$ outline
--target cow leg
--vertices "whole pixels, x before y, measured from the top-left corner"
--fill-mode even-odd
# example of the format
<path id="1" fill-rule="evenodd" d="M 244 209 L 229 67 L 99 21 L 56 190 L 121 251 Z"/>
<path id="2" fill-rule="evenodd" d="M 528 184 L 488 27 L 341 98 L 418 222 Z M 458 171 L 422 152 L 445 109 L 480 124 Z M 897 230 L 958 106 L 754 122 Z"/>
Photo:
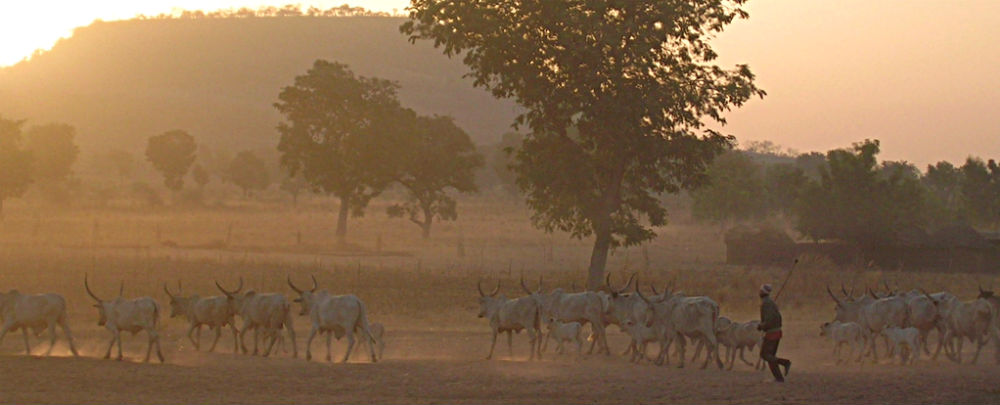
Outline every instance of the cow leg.
<path id="1" fill-rule="evenodd" d="M 118 354 L 117 361 L 123 361 L 122 346 L 121 332 L 118 330 L 115 331 L 116 339 L 118 342 Z"/>
<path id="2" fill-rule="evenodd" d="M 513 357 L 512 342 L 512 337 L 513 333 L 510 329 L 506 332 L 507 334 L 507 339 L 509 351 L 509 356 L 507 357 L 511 358 Z"/>
<path id="3" fill-rule="evenodd" d="M 550 339 L 551 339 L 551 335 L 552 331 L 550 330 L 544 334 L 544 338 L 541 343 L 539 347 L 539 352 L 540 354 L 544 352 L 547 348 L 547 344 Z"/>
<path id="4" fill-rule="evenodd" d="M 245 335 L 248 331 L 249 329 L 247 324 L 244 324 L 244 328 L 240 331 L 239 336 L 239 347 L 242 352 L 244 355 L 248 353 L 248 350 L 245 344 Z"/>
<path id="5" fill-rule="evenodd" d="M 958 337 L 957 342 L 957 344 L 954 351 L 954 356 L 953 360 L 961 365 L 962 361 L 962 353 L 964 344 L 964 340 L 960 337 Z"/>
<path id="6" fill-rule="evenodd" d="M 208 351 L 210 352 L 214 352 L 214 348 L 215 350 L 217 344 L 221 337 L 221 327 L 220 325 L 216 325 L 211 328 L 215 332 L 215 336 L 211 345 Z"/>
<path id="7" fill-rule="evenodd" d="M 311 343 L 313 340 L 317 332 L 317 329 L 315 325 L 314 325 L 311 330 L 306 343 L 306 359 L 307 361 L 311 360 Z"/>
<path id="8" fill-rule="evenodd" d="M 56 337 L 55 324 L 50 322 L 47 328 L 50 335 L 50 345 L 45 354 L 45 356 L 50 356 L 53 349 L 56 341 Z M 27 330 L 27 327 L 22 330 Z"/>
<path id="9" fill-rule="evenodd" d="M 529 361 L 534 359 L 537 350 L 536 345 L 536 336 L 535 332 L 533 328 L 530 327 L 525 329 L 528 334 L 531 351 L 529 357 Z"/>
<path id="10" fill-rule="evenodd" d="M 236 327 L 234 322 L 229 322 L 228 324 L 231 330 L 233 336 L 234 342 L 234 349 L 233 353 L 238 355 L 239 351 L 239 347 L 243 344 L 242 338 L 240 336 L 239 331 Z"/>
<path id="11" fill-rule="evenodd" d="M 326 360 L 328 362 L 332 362 L 331 345 L 333 335 L 333 331 L 328 331 L 326 338 L 326 345 L 327 349 Z M 349 355 L 353 345 L 349 344 L 347 350 Z"/>
<path id="12" fill-rule="evenodd" d="M 988 339 L 988 335 L 984 336 L 980 335 L 976 340 L 977 345 L 976 347 L 976 351 L 975 353 L 971 364 L 976 364 L 982 348 L 986 343 Z M 983 338 L 986 337 L 986 339 Z"/>
<path id="13" fill-rule="evenodd" d="M 22 328 L 24 345 L 25 345 L 26 355 L 30 355 L 30 346 L 28 334 L 28 328 Z"/>
<path id="14" fill-rule="evenodd" d="M 274 347 L 277 341 L 280 336 L 280 331 L 276 330 L 268 329 L 268 333 L 270 336 L 270 340 L 263 353 L 263 357 L 268 357 L 271 351 Z"/>
<path id="15" fill-rule="evenodd" d="M 744 358 L 744 347 L 741 347 L 739 357 L 742 362 L 747 365 L 751 367 L 755 367 L 754 363 L 750 362 Z M 753 348 L 752 347 L 748 349 L 752 352 Z"/>
<path id="16" fill-rule="evenodd" d="M 582 356 L 582 347 L 583 343 L 581 338 L 579 334 L 575 336 L 575 340 L 577 344 L 577 357 Z"/>
<path id="17" fill-rule="evenodd" d="M 347 351 L 344 356 L 341 362 L 342 363 L 346 363 L 348 359 L 350 353 L 355 343 L 355 340 L 353 330 L 349 330 L 346 332 L 346 336 L 348 340 L 348 346 Z"/>
<path id="18" fill-rule="evenodd" d="M 699 357 L 704 345 L 704 341 L 702 340 L 698 340 L 695 349 L 694 355 L 693 355 L 691 360 L 692 362 L 696 361 L 698 357 Z"/>
<path id="19" fill-rule="evenodd" d="M 297 347 L 296 338 L 294 330 L 293 323 L 292 319 L 290 315 L 286 315 L 284 322 L 285 327 L 288 331 L 289 339 L 291 341 L 293 352 L 293 358 L 297 358 Z"/>
<path id="20" fill-rule="evenodd" d="M 686 348 L 686 340 L 678 340 L 678 346 L 677 348 L 679 356 L 679 364 L 678 368 L 683 368 L 685 364 Z"/>
<path id="21" fill-rule="evenodd" d="M 154 334 L 156 333 L 151 330 L 153 329 L 149 329 L 148 331 L 147 329 L 148 337 L 148 341 L 147 352 L 144 361 L 148 363 L 149 361 L 153 346 L 154 340 Z"/>
<path id="22" fill-rule="evenodd" d="M 116 337 L 113 333 L 108 347 L 106 353 L 103 358 L 105 359 L 109 359 L 113 348 L 116 341 Z"/>
<path id="23" fill-rule="evenodd" d="M 151 347 L 154 342 L 156 346 L 156 352 L 159 360 L 162 364 L 164 361 L 164 357 L 161 350 L 160 339 L 158 332 L 151 328 L 148 332 L 150 336 L 150 343 Z M 149 356 L 147 352 L 147 360 Z"/>
<path id="24" fill-rule="evenodd" d="M 588 350 L 587 354 L 593 354 L 595 346 L 597 345 L 598 341 L 596 334 L 593 329 L 592 325 L 592 330 L 589 338 L 590 342 L 590 346 Z"/>
<path id="25" fill-rule="evenodd" d="M 191 324 L 189 328 L 187 335 L 187 336 L 196 350 L 200 350 L 198 342 L 194 339 L 193 334 L 194 331 L 196 327 L 201 327 L 194 324 Z"/>
<path id="26" fill-rule="evenodd" d="M 489 360 L 491 359 L 494 352 L 496 342 L 497 338 L 498 332 L 495 328 L 492 334 L 492 340 L 491 344 L 490 351 L 486 359 Z"/>
<path id="27" fill-rule="evenodd" d="M 260 336 L 260 328 L 255 325 L 251 327 L 253 327 L 254 335 L 253 350 L 252 355 L 256 356 L 259 353 L 258 344 Z M 242 339 L 242 334 L 241 336 L 241 341 Z"/>
<path id="28" fill-rule="evenodd" d="M 59 322 L 63 330 L 69 345 L 71 352 L 74 356 L 78 356 L 77 350 L 74 345 L 70 330 L 67 323 L 66 323 L 65 319 L 61 319 Z"/>

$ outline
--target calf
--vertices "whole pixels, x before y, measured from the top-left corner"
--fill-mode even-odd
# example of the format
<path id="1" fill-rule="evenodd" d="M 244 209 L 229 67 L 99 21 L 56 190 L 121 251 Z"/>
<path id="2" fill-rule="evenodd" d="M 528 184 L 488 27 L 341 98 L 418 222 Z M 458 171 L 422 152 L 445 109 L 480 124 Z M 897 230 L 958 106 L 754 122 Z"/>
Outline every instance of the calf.
<path id="1" fill-rule="evenodd" d="M 564 352 L 563 342 L 575 342 L 577 345 L 577 355 L 582 354 L 582 340 L 580 336 L 582 325 L 578 322 L 561 322 L 553 318 L 549 318 L 546 324 L 548 332 L 545 338 L 546 344 L 550 338 L 555 338 L 557 344 L 556 353 L 561 354 Z"/>
<path id="2" fill-rule="evenodd" d="M 914 327 L 901 328 L 895 327 L 889 327 L 884 330 L 883 333 L 890 343 L 889 354 L 890 360 L 894 355 L 898 349 L 902 365 L 913 364 L 919 352 L 920 336 L 920 331 Z"/>
<path id="3" fill-rule="evenodd" d="M 738 350 L 740 361 L 754 368 L 755 364 L 745 359 L 744 354 L 747 349 L 752 352 L 760 342 L 762 337 L 761 333 L 757 328 L 759 321 L 750 321 L 742 323 L 736 323 L 724 317 L 719 317 L 716 323 L 716 335 L 720 345 L 726 346 L 726 358 L 729 363 L 727 369 L 731 370 L 735 363 L 736 356 Z"/>
<path id="4" fill-rule="evenodd" d="M 232 332 L 234 339 L 234 353 L 238 353 L 240 344 L 239 333 L 235 325 L 234 312 L 228 298 L 224 296 L 213 296 L 202 298 L 197 295 L 185 296 L 171 294 L 165 283 L 163 287 L 170 300 L 171 318 L 182 316 L 188 320 L 189 324 L 187 336 L 194 346 L 196 350 L 200 350 L 201 326 L 207 326 L 215 331 L 215 338 L 209 350 L 213 351 L 221 336 L 221 329 L 228 325 Z M 197 341 L 192 335 L 197 328 Z"/>
<path id="5" fill-rule="evenodd" d="M 858 363 L 862 360 L 868 338 L 865 329 L 855 322 L 844 322 L 834 321 L 825 323 L 820 327 L 821 331 L 820 336 L 828 337 L 834 344 L 833 355 L 839 365 L 844 361 L 840 355 L 843 345 L 848 345 L 852 348 L 848 358 L 853 357 L 856 352 Z"/>

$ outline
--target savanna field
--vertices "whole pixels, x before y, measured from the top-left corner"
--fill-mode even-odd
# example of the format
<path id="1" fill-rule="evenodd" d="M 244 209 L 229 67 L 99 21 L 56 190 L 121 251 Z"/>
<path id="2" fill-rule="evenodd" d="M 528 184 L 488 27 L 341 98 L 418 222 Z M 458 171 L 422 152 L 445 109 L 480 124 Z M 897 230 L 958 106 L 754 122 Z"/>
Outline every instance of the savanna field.
<path id="1" fill-rule="evenodd" d="M 477 280 L 487 288 L 500 279 L 502 293 L 513 298 L 524 294 L 518 283 L 522 273 L 532 289 L 542 275 L 545 288 L 582 286 L 591 245 L 560 234 L 548 235 L 530 227 L 527 209 L 498 198 L 462 199 L 459 221 L 436 224 L 430 240 L 422 240 L 419 229 L 402 219 L 387 219 L 377 201 L 367 216 L 350 220 L 347 246 L 336 244 L 332 235 L 337 213 L 318 198 L 293 208 L 285 205 L 240 201 L 198 209 L 51 209 L 23 202 L 8 205 L 0 230 L 0 289 L 58 293 L 67 297 L 69 322 L 81 357 L 72 358 L 61 334 L 52 358 L 43 357 L 49 336 L 32 337 L 33 357 L 24 356 L 20 332 L 8 334 L 0 347 L 0 399 L 4 402 L 152 403 L 397 402 L 448 403 L 462 402 L 601 403 L 670 402 L 995 403 L 1000 397 L 1000 378 L 991 341 L 975 366 L 922 356 L 912 367 L 897 362 L 835 364 L 830 343 L 819 336 L 819 325 L 833 318 L 833 305 L 824 286 L 862 289 L 884 283 L 903 289 L 948 290 L 965 300 L 975 298 L 977 285 L 996 286 L 996 276 L 887 271 L 874 268 L 837 268 L 824 259 L 802 256 L 779 300 L 787 324 L 779 353 L 793 360 L 792 372 L 786 385 L 762 384 L 769 377 L 737 361 L 733 371 L 697 368 L 697 361 L 684 368 L 629 363 L 621 354 L 628 337 L 614 326 L 607 329 L 612 355 L 555 355 L 550 344 L 542 361 L 529 361 L 526 334 L 515 334 L 512 357 L 501 337 L 494 360 L 485 360 L 491 338 L 486 320 L 478 319 Z M 304 287 L 314 275 L 320 286 L 336 294 L 355 294 L 367 304 L 369 321 L 386 325 L 384 359 L 373 364 L 357 349 L 348 364 L 326 362 L 323 336 L 312 343 L 313 361 L 302 359 L 310 320 L 297 315 L 294 321 L 300 358 L 291 358 L 291 347 L 268 358 L 233 353 L 233 337 L 225 330 L 214 353 L 204 352 L 213 332 L 202 330 L 202 351 L 195 351 L 185 336 L 187 325 L 181 318 L 160 317 L 165 364 L 141 362 L 146 346 L 145 334 L 124 334 L 125 361 L 101 360 L 111 334 L 96 324 L 97 313 L 82 284 L 85 272 L 95 293 L 110 298 L 123 280 L 125 297 L 150 296 L 166 307 L 165 282 L 175 291 L 179 280 L 185 294 L 220 295 L 213 282 L 233 289 L 242 277 L 247 288 L 293 296 L 285 277 Z M 708 295 L 720 303 L 722 315 L 738 321 L 757 319 L 756 289 L 762 282 L 781 283 L 791 267 L 725 266 L 725 249 L 719 228 L 699 226 L 682 217 L 659 231 L 660 237 L 643 248 L 617 249 L 608 264 L 617 285 L 635 271 L 643 288 L 670 284 L 690 295 Z M 347 344 L 334 340 L 333 360 L 341 357 Z M 973 354 L 966 344 L 966 360 Z"/>

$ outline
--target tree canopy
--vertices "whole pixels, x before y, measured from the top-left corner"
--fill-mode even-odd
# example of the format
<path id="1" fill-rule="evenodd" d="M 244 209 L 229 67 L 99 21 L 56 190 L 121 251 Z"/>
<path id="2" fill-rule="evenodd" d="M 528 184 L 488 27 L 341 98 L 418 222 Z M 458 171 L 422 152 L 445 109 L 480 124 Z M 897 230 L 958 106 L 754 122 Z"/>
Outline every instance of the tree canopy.
<path id="1" fill-rule="evenodd" d="M 79 148 L 75 142 L 76 129 L 72 125 L 57 123 L 30 127 L 24 134 L 26 149 L 32 152 L 34 159 L 33 176 L 36 181 L 49 183 L 66 180 L 72 172 L 72 168 L 79 155 Z"/>
<path id="2" fill-rule="evenodd" d="M 402 154 L 397 158 L 400 170 L 396 175 L 397 180 L 408 192 L 407 200 L 389 207 L 388 212 L 390 216 L 406 216 L 421 228 L 423 238 L 429 238 L 433 220 L 453 220 L 457 218 L 457 202 L 448 193 L 449 189 L 463 193 L 472 193 L 477 191 L 474 171 L 483 166 L 483 157 L 477 153 L 473 144 L 467 133 L 456 125 L 451 117 L 441 116 L 426 117 L 414 115 L 412 129 L 403 140 Z"/>
<path id="3" fill-rule="evenodd" d="M 525 110 L 514 123 L 530 128 L 513 167 L 533 213 L 532 223 L 547 231 L 562 230 L 578 238 L 595 236 L 588 278 L 589 288 L 601 286 L 609 248 L 639 244 L 656 236 L 652 227 L 665 225 L 667 213 L 656 195 L 697 187 L 704 178 L 704 170 L 716 155 L 731 146 L 733 138 L 706 127 L 707 119 L 725 124 L 724 112 L 765 93 L 754 85 L 750 68 L 744 64 L 728 70 L 711 63 L 717 56 L 708 41 L 736 18 L 746 17 L 742 0 L 661 1 L 647 0 L 616 2 L 581 0 L 554 1 L 502 0 L 413 0 L 410 7 L 410 20 L 400 28 L 412 40 L 430 40 L 448 56 L 459 56 L 468 67 L 475 86 L 487 88 L 498 98 L 514 98 Z"/>
<path id="4" fill-rule="evenodd" d="M 293 175 L 301 175 L 313 188 L 336 196 L 340 201 L 336 235 L 342 242 L 346 236 L 348 212 L 360 217 L 371 199 L 383 191 L 392 179 L 394 167 L 391 163 L 393 154 L 399 145 L 396 141 L 400 133 L 406 129 L 406 120 L 399 118 L 403 111 L 395 95 L 399 85 L 388 80 L 357 76 L 344 64 L 318 59 L 305 74 L 295 77 L 293 84 L 282 89 L 274 106 L 285 118 L 278 126 L 280 137 L 278 149 L 281 153 L 281 164 Z"/>
<path id="5" fill-rule="evenodd" d="M 242 151 L 233 159 L 227 171 L 228 179 L 241 188 L 245 197 L 251 196 L 253 192 L 264 190 L 270 183 L 270 177 L 265 162 L 250 151 Z"/>
<path id="6" fill-rule="evenodd" d="M 195 160 L 196 145 L 193 136 L 182 130 L 172 130 L 149 138 L 145 152 L 147 160 L 163 175 L 165 187 L 174 191 L 180 191 L 183 187 L 184 178 L 187 174 Z"/>
<path id="7" fill-rule="evenodd" d="M 26 191 L 32 180 L 32 174 L 33 158 L 31 153 L 23 148 L 21 138 L 24 121 L 7 119 L 0 115 L 0 216 L 2 213 L 4 200 L 14 197 L 20 197 Z"/>

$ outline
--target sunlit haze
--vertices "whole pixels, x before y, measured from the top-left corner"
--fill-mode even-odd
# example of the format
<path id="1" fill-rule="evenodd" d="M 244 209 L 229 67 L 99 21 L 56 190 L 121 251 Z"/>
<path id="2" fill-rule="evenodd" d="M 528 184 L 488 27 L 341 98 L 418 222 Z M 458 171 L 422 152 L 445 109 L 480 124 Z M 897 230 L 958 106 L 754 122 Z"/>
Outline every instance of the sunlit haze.
<path id="1" fill-rule="evenodd" d="M 1000 156 L 1000 115 L 993 113 L 1000 104 L 1000 80 L 996 80 L 996 67 L 1000 65 L 1000 28 L 994 17 L 1000 14 L 1000 1 L 964 1 L 856 0 L 832 2 L 786 0 L 750 1 L 750 19 L 735 22 L 716 42 L 723 64 L 749 63 L 768 95 L 764 100 L 755 100 L 731 114 L 727 131 L 736 134 L 741 141 L 770 140 L 799 151 L 826 150 L 866 138 L 881 139 L 884 159 L 904 159 L 921 165 L 943 159 L 959 162 L 969 155 Z M 228 0 L 76 1 L 9 2 L 0 18 L 0 66 L 16 63 L 38 49 L 48 49 L 58 38 L 72 34 L 72 28 L 89 24 L 96 19 L 112 20 L 174 12 L 181 9 L 211 10 L 283 4 L 278 2 Z M 368 0 L 351 4 L 373 10 L 402 12 L 408 2 L 401 0 Z M 329 8 L 343 4 L 343 0 L 295 2 L 305 7 Z"/>

